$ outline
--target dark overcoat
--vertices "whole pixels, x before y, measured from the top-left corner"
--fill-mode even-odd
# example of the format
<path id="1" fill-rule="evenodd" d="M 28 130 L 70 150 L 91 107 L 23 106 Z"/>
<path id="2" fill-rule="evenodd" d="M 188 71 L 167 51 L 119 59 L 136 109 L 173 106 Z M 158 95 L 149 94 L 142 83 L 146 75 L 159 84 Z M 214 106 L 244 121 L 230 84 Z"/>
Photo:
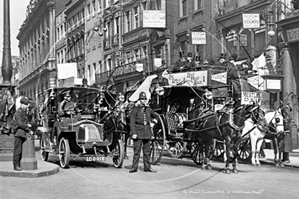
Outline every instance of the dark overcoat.
<path id="1" fill-rule="evenodd" d="M 26 135 L 30 130 L 27 124 L 28 124 L 28 118 L 25 110 L 21 107 L 16 111 L 15 116 L 14 115 L 17 124 L 15 136 L 16 137 L 26 138 Z"/>
<path id="2" fill-rule="evenodd" d="M 143 109 L 144 107 L 140 105 L 137 105 L 132 111 L 130 115 L 130 122 L 131 136 L 135 134 L 137 135 L 137 139 L 141 139 L 139 140 L 146 139 L 151 139 L 152 135 L 151 127 L 150 126 L 150 122 L 153 120 L 151 119 L 156 119 L 158 122 L 158 118 L 154 111 L 149 107 L 147 106 L 145 106 L 145 110 L 146 120 L 145 119 L 146 124 L 144 124 L 144 116 Z"/>

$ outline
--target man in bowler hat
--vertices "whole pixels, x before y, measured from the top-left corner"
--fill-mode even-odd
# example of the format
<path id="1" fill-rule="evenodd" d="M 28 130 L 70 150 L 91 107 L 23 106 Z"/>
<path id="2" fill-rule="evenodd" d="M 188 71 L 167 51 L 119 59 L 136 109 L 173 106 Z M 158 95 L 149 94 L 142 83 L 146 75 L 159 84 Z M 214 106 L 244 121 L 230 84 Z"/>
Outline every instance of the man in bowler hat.
<path id="1" fill-rule="evenodd" d="M 184 53 L 185 52 L 179 52 L 180 59 L 176 62 L 173 68 L 172 72 L 179 72 L 184 69 L 186 68 L 186 59 Z"/>
<path id="2" fill-rule="evenodd" d="M 14 129 L 15 135 L 14 142 L 13 161 L 13 166 L 14 170 L 18 171 L 22 171 L 20 163 L 22 158 L 22 146 L 23 144 L 26 140 L 26 135 L 31 132 L 30 128 L 31 126 L 28 122 L 26 110 L 29 104 L 29 100 L 25 97 L 23 97 L 20 101 L 20 107 L 16 112 L 14 118 L 16 125 L 15 123 Z"/>
<path id="3" fill-rule="evenodd" d="M 150 141 L 153 136 L 151 128 L 157 123 L 158 119 L 154 111 L 150 107 L 146 105 L 147 99 L 146 93 L 142 91 L 139 95 L 139 99 L 140 103 L 133 109 L 130 115 L 130 122 L 131 136 L 133 140 L 134 152 L 132 167 L 128 172 L 131 173 L 137 172 L 140 156 L 141 149 L 143 145 L 143 152 L 144 172 L 151 172 L 156 173 L 157 171 L 151 168 L 150 161 Z"/>

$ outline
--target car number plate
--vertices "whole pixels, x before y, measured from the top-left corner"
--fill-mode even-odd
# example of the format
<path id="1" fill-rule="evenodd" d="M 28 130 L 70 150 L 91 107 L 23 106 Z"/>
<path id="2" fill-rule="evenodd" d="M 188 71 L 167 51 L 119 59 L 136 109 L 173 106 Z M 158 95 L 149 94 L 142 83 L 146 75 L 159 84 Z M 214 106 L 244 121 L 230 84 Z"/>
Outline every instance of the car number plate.
<path id="1" fill-rule="evenodd" d="M 106 159 L 106 157 L 94 156 L 88 156 L 90 157 L 86 157 L 86 161 L 88 162 L 99 161 L 105 161 Z"/>

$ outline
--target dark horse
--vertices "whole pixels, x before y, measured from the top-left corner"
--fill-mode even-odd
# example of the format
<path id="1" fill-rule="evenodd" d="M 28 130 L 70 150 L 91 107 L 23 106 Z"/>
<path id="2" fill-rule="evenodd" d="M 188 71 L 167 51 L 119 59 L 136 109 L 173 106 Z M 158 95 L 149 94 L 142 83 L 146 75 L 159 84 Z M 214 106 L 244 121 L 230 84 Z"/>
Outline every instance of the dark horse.
<path id="1" fill-rule="evenodd" d="M 210 150 L 213 143 L 213 139 L 224 141 L 225 145 L 225 150 L 227 159 L 225 165 L 225 173 L 230 173 L 229 167 L 229 163 L 232 162 L 233 168 L 233 172 L 237 173 L 236 163 L 236 159 L 238 154 L 238 149 L 241 138 L 241 131 L 244 125 L 245 120 L 249 118 L 249 117 L 259 108 L 253 105 L 249 105 L 243 106 L 231 103 L 227 104 L 224 110 L 221 110 L 216 113 L 209 115 L 204 118 L 203 117 L 199 120 L 195 131 L 194 131 L 200 147 L 200 154 L 205 146 L 205 159 L 204 163 L 207 164 L 207 168 L 211 171 L 211 162 L 212 154 Z"/>

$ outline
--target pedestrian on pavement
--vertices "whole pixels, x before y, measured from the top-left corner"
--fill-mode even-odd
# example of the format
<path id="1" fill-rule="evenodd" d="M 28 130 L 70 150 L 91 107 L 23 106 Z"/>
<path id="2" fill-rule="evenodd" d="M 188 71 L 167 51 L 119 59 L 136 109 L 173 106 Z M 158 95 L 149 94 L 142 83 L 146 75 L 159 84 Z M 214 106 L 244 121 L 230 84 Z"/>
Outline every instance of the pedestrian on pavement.
<path id="1" fill-rule="evenodd" d="M 151 172 L 156 173 L 157 171 L 151 168 L 150 161 L 150 141 L 153 136 L 152 133 L 152 127 L 157 123 L 158 119 L 156 115 L 152 109 L 147 105 L 147 98 L 146 93 L 142 91 L 139 95 L 139 99 L 140 103 L 133 109 L 130 115 L 130 122 L 131 136 L 133 140 L 134 152 L 133 162 L 132 167 L 129 172 L 130 173 L 137 172 L 140 156 L 141 149 L 143 144 L 143 154 L 144 172 Z"/>
<path id="2" fill-rule="evenodd" d="M 22 146 L 23 144 L 26 140 L 26 135 L 31 132 L 32 132 L 30 129 L 31 125 L 29 124 L 28 123 L 27 117 L 26 110 L 29 104 L 29 100 L 25 97 L 23 97 L 20 101 L 20 107 L 16 112 L 14 117 L 16 124 L 16 126 L 14 130 L 15 132 L 14 144 L 13 159 L 13 166 L 14 170 L 18 171 L 22 171 L 20 163 L 22 158 Z"/>

